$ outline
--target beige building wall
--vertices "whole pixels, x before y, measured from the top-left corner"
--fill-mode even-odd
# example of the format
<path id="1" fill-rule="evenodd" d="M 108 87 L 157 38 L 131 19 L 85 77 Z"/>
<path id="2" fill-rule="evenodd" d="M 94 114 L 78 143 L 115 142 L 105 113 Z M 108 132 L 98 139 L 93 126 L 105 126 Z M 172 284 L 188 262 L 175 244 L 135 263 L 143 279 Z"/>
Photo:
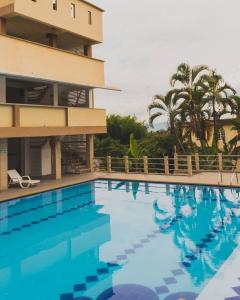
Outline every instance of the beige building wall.
<path id="1" fill-rule="evenodd" d="M 236 130 L 232 130 L 233 126 L 232 124 L 226 124 L 222 126 L 224 127 L 223 128 L 225 133 L 225 138 L 227 143 L 233 139 L 236 136 L 237 132 Z M 210 128 L 210 133 L 208 141 L 209 144 L 211 144 L 213 140 L 213 127 Z M 192 141 L 198 146 L 200 146 L 200 142 L 193 133 L 192 136 Z M 218 145 L 220 149 L 223 149 L 224 144 L 222 139 L 221 138 L 218 142 Z M 240 142 L 238 142 L 238 145 L 240 145 Z"/>

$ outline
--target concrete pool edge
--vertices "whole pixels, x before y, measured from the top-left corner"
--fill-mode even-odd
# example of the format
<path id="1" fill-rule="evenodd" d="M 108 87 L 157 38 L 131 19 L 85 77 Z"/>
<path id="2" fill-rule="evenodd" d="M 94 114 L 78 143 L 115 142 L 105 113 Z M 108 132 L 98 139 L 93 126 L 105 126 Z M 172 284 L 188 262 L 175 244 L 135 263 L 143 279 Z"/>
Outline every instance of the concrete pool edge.
<path id="1" fill-rule="evenodd" d="M 223 180 L 222 184 L 218 184 L 218 178 L 217 173 L 203 173 L 191 176 L 178 176 L 180 175 L 172 176 L 143 174 L 108 173 L 102 172 L 96 172 L 94 173 L 90 173 L 79 175 L 70 175 L 63 178 L 59 180 L 43 180 L 39 186 L 28 189 L 12 188 L 9 189 L 0 193 L 0 203 L 2 203 L 19 199 L 41 193 L 63 188 L 70 186 L 88 182 L 95 180 L 103 180 L 136 181 L 152 183 L 167 184 L 174 184 L 193 185 L 218 187 L 229 188 L 236 188 L 240 187 L 240 185 L 232 185 L 228 184 L 231 174 L 227 173 L 223 174 Z"/>

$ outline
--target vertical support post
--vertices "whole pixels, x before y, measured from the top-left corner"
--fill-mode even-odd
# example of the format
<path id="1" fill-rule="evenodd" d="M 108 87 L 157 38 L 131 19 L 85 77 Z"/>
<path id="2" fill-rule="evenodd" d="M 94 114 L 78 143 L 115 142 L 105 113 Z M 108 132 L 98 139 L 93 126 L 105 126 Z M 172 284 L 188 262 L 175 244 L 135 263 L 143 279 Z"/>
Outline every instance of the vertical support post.
<path id="1" fill-rule="evenodd" d="M 59 139 L 56 139 L 54 145 L 54 156 L 53 154 L 54 160 L 54 171 L 55 179 L 60 179 L 62 178 L 61 161 L 61 143 Z"/>
<path id="2" fill-rule="evenodd" d="M 218 153 L 218 159 L 219 171 L 222 172 L 223 170 L 223 157 L 222 153 Z"/>
<path id="3" fill-rule="evenodd" d="M 0 139 L 0 191 L 8 189 L 8 173 L 7 175 L 8 167 L 8 143 L 7 139 Z"/>
<path id="4" fill-rule="evenodd" d="M 189 155 L 187 157 L 187 163 L 188 175 L 191 176 L 193 175 L 192 164 L 192 157 L 193 156 Z"/>
<path id="5" fill-rule="evenodd" d="M 94 135 L 87 135 L 87 159 L 86 157 L 87 162 L 87 166 L 90 171 L 90 172 L 94 172 Z"/>
<path id="6" fill-rule="evenodd" d="M 143 159 L 144 161 L 144 173 L 147 174 L 149 173 L 148 166 L 148 157 L 146 156 L 145 155 Z"/>
<path id="7" fill-rule="evenodd" d="M 124 156 L 124 161 L 125 173 L 129 173 L 129 161 L 128 156 Z"/>
<path id="8" fill-rule="evenodd" d="M 54 106 L 58 106 L 59 104 L 59 88 L 58 83 L 54 83 L 53 86 L 53 104 Z"/>
<path id="9" fill-rule="evenodd" d="M 112 160 L 111 156 L 107 156 L 107 172 L 110 173 L 112 172 Z"/>
<path id="10" fill-rule="evenodd" d="M 90 89 L 88 93 L 88 108 L 94 108 L 94 90 L 92 89 Z"/>
<path id="11" fill-rule="evenodd" d="M 50 33 L 45 36 L 48 38 L 48 42 L 49 46 L 54 47 L 56 48 L 58 43 L 58 36 L 55 34 Z"/>
<path id="12" fill-rule="evenodd" d="M 29 175 L 30 173 L 30 139 L 28 138 L 22 138 L 21 141 L 21 168 L 23 173 L 25 173 L 22 175 Z"/>
<path id="13" fill-rule="evenodd" d="M 0 103 L 6 103 L 7 99 L 6 98 L 6 76 L 2 76 L 1 74 L 0 79 Z"/>
<path id="14" fill-rule="evenodd" d="M 200 164 L 199 153 L 195 153 L 195 163 L 196 171 L 199 172 L 200 170 Z"/>
<path id="15" fill-rule="evenodd" d="M 177 173 L 179 169 L 178 156 L 178 155 L 176 152 L 174 155 L 174 172 L 176 172 Z"/>
<path id="16" fill-rule="evenodd" d="M 169 164 L 169 160 L 168 156 L 165 156 L 164 159 L 164 165 L 165 175 L 169 176 L 170 175 Z"/>
<path id="17" fill-rule="evenodd" d="M 0 34 L 6 34 L 7 33 L 6 24 L 6 20 L 7 19 L 0 17 Z"/>
<path id="18" fill-rule="evenodd" d="M 92 46 L 88 45 L 85 45 L 84 48 L 84 55 L 90 57 L 92 57 Z"/>

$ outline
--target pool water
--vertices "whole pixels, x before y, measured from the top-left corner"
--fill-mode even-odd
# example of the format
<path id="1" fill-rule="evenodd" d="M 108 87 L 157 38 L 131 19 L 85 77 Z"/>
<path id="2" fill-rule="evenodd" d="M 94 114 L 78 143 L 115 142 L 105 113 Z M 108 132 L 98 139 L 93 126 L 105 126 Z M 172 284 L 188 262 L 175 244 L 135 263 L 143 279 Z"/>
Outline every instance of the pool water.
<path id="1" fill-rule="evenodd" d="M 240 242 L 240 189 L 228 189 L 214 187 L 117 181 L 98 180 L 3 203 L 0 206 L 0 300 L 7 300 L 103 300 L 107 299 L 140 300 L 192 300 L 196 298 L 237 246 Z"/>

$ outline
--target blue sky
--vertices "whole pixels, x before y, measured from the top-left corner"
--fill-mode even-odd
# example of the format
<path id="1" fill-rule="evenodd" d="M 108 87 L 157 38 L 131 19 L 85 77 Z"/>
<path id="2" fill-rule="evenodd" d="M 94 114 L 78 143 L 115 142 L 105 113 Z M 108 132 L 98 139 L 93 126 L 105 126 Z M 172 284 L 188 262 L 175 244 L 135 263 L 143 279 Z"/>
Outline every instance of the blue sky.
<path id="1" fill-rule="evenodd" d="M 107 107 L 108 113 L 133 114 L 143 120 L 148 119 L 147 107 L 155 93 L 165 93 L 169 87 L 169 78 L 179 63 L 184 62 L 192 64 L 207 64 L 222 73 L 228 81 L 236 88 L 240 87 L 240 0 L 90 0 L 106 10 L 104 18 L 104 44 L 95 47 L 94 57 L 106 59 L 106 84 L 110 86 L 116 86 L 122 89 L 122 92 L 96 91 L 96 107 Z"/>

